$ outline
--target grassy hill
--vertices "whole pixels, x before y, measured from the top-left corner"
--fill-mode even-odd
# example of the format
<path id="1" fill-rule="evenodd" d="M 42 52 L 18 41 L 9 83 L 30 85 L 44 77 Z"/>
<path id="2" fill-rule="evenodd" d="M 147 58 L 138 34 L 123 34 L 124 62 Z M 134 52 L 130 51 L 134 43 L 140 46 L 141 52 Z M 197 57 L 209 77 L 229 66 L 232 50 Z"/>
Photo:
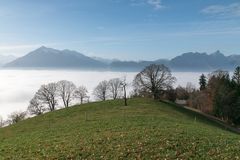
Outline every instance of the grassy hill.
<path id="1" fill-rule="evenodd" d="M 216 124 L 207 120 L 202 117 L 186 111 L 177 107 L 148 99 L 130 99 L 128 107 L 122 106 L 123 102 L 119 100 L 117 101 L 111 101 L 92 103 L 60 110 L 20 122 L 15 125 L 0 129 L 0 159 L 151 159 L 177 159 L 240 159 L 240 154 L 239 150 L 240 142 L 240 136 L 222 129 Z"/>

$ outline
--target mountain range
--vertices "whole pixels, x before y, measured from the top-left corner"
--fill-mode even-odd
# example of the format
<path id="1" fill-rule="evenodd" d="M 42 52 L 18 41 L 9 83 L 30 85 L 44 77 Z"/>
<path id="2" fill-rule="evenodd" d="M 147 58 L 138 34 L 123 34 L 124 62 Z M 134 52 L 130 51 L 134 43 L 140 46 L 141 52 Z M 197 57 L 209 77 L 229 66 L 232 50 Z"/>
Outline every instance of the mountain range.
<path id="1" fill-rule="evenodd" d="M 111 63 L 111 65 L 112 69 L 117 70 L 119 69 L 124 70 L 128 70 L 128 68 L 137 69 L 143 68 L 143 66 L 146 66 L 150 64 L 163 64 L 175 71 L 211 71 L 219 69 L 230 70 L 234 69 L 236 66 L 240 65 L 240 55 L 234 55 L 226 56 L 222 53 L 219 51 L 217 51 L 211 54 L 195 52 L 190 52 L 182 54 L 173 58 L 169 60 L 165 59 L 161 59 L 154 61 L 138 61 L 140 62 L 131 61 L 125 62 L 127 61 L 116 61 Z"/>
<path id="2" fill-rule="evenodd" d="M 184 53 L 169 60 L 167 59 L 160 59 L 153 61 L 122 61 L 114 59 L 106 59 L 98 57 L 89 57 L 85 55 L 75 51 L 69 50 L 60 50 L 49 48 L 43 46 L 33 51 L 22 57 L 16 59 L 3 66 L 9 68 L 69 68 L 103 70 L 126 71 L 136 71 L 140 70 L 146 66 L 152 64 L 163 64 L 171 68 L 171 70 L 178 71 L 210 71 L 214 70 L 219 69 L 231 70 L 238 65 L 240 65 L 240 55 L 234 55 L 226 56 L 219 51 L 217 51 L 211 54 L 195 52 Z"/>

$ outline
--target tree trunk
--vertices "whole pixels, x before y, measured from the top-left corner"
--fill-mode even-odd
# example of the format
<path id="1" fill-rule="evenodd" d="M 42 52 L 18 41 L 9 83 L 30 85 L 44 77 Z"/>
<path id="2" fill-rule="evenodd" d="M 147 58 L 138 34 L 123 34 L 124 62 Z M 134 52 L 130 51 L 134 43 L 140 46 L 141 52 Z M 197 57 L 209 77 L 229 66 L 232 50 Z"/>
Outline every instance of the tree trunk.
<path id="1" fill-rule="evenodd" d="M 157 93 L 155 91 L 153 95 L 154 96 L 154 100 L 157 100 L 159 98 Z"/>
<path id="2" fill-rule="evenodd" d="M 83 98 L 81 96 L 81 105 L 83 102 Z"/>

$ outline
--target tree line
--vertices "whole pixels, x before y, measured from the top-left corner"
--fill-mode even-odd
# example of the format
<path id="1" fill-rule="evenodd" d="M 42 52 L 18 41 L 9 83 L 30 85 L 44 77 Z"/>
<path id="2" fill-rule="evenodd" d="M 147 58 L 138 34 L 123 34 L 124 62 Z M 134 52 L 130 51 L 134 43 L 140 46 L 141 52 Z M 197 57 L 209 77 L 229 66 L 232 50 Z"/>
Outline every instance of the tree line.
<path id="1" fill-rule="evenodd" d="M 199 79 L 200 88 L 197 88 L 189 82 L 185 87 L 179 86 L 174 89 L 174 83 L 176 82 L 176 78 L 172 74 L 169 68 L 163 65 L 152 64 L 146 67 L 136 75 L 131 86 L 133 90 L 130 94 L 130 97 L 149 97 L 158 100 L 168 100 L 176 103 L 180 100 L 185 101 L 184 105 L 195 108 L 205 113 L 213 115 L 229 123 L 236 125 L 240 125 L 240 67 L 236 68 L 233 76 L 231 78 L 228 71 L 217 70 L 211 73 L 207 76 L 202 74 Z M 87 97 L 89 100 L 88 91 L 85 86 L 76 87 L 73 82 L 63 80 L 58 82 L 46 84 L 41 86 L 32 99 L 28 107 L 27 112 L 14 113 L 9 116 L 10 123 L 16 123 L 26 117 L 26 113 L 33 115 L 40 115 L 47 112 L 56 110 L 60 100 L 66 108 L 70 106 L 74 100 L 79 99 L 81 105 Z M 124 98 L 126 106 L 127 104 L 127 99 L 126 88 L 127 84 L 125 79 L 115 78 L 113 79 L 101 81 L 94 89 L 93 93 L 94 97 L 98 100 L 104 101 L 108 99 L 113 99 Z"/>
<path id="2" fill-rule="evenodd" d="M 133 96 L 144 97 L 151 97 L 155 99 L 172 101 L 173 102 L 179 102 L 190 107 L 197 109 L 203 112 L 214 116 L 232 125 L 236 126 L 240 125 L 240 66 L 236 67 L 232 77 L 230 75 L 228 71 L 218 70 L 214 71 L 207 75 L 202 74 L 199 78 L 199 88 L 196 88 L 193 84 L 188 82 L 185 87 L 179 86 L 174 89 L 173 85 L 176 81 L 176 78 L 172 76 L 171 72 L 167 66 L 161 65 L 150 65 L 137 74 L 134 80 L 134 92 Z"/>
<path id="3" fill-rule="evenodd" d="M 25 111 L 14 112 L 9 115 L 7 120 L 5 122 L 0 116 L 0 127 L 9 124 L 14 124 L 24 119 L 29 115 L 32 116 L 36 116 L 41 115 L 47 112 L 51 112 L 63 107 L 67 108 L 77 103 L 77 104 L 82 104 L 87 101 L 88 103 L 90 98 L 89 93 L 86 87 L 82 85 L 78 87 L 72 82 L 66 80 L 62 80 L 58 82 L 54 82 L 42 85 L 41 86 L 30 101 L 27 110 Z M 124 93 L 125 84 L 127 84 L 125 78 L 121 79 L 122 78 L 113 78 L 113 79 L 101 81 L 94 89 L 92 94 L 93 94 L 96 100 L 104 101 L 108 99 L 112 99 L 114 100 L 122 97 L 126 100 L 126 90 Z M 64 106 L 60 106 L 60 101 L 61 103 Z"/>
<path id="4" fill-rule="evenodd" d="M 26 112 L 16 112 L 12 113 L 9 117 L 8 123 L 13 124 L 18 122 L 25 118 L 28 112 L 31 115 L 40 115 L 46 112 L 53 111 L 57 109 L 60 99 L 66 108 L 72 105 L 73 99 L 80 99 L 81 105 L 84 99 L 90 96 L 86 96 L 88 92 L 85 86 L 81 86 L 77 88 L 73 82 L 63 80 L 55 83 L 51 83 L 41 86 L 40 88 L 35 94 L 31 100 Z M 136 75 L 133 81 L 132 85 L 133 91 L 130 93 L 130 97 L 134 97 L 138 96 L 143 97 L 150 96 L 156 100 L 160 98 L 169 90 L 173 89 L 173 85 L 177 78 L 173 77 L 169 68 L 163 65 L 157 65 L 153 64 L 148 66 Z M 124 105 L 127 105 L 127 96 L 126 89 L 129 85 L 126 81 L 126 79 L 115 78 L 108 81 L 106 80 L 100 82 L 94 89 L 93 93 L 94 97 L 98 100 L 104 101 L 108 99 L 124 98 Z"/>
<path id="5" fill-rule="evenodd" d="M 228 71 L 218 70 L 211 73 L 207 76 L 203 74 L 201 75 L 199 79 L 199 83 L 200 87 L 199 90 L 194 90 L 189 96 L 188 102 L 190 106 L 198 109 L 204 112 L 215 116 L 233 125 L 239 125 L 240 123 L 240 66 L 238 66 L 234 71 L 232 76 L 231 77 Z"/>

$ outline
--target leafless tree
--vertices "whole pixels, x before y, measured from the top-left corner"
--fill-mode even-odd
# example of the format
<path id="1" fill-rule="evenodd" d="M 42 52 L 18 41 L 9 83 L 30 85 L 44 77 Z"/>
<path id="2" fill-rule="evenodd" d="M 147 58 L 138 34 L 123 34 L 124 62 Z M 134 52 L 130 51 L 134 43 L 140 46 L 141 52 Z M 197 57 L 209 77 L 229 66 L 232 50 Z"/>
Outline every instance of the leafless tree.
<path id="1" fill-rule="evenodd" d="M 24 120 L 26 117 L 26 112 L 18 111 L 20 112 L 15 112 L 11 113 L 8 117 L 9 122 L 12 124 L 18 123 L 20 121 Z"/>
<path id="2" fill-rule="evenodd" d="M 81 102 L 82 105 L 84 98 L 87 98 L 87 95 L 88 91 L 86 87 L 84 86 L 80 86 L 75 90 L 75 94 L 74 94 L 76 98 L 79 98 Z"/>
<path id="3" fill-rule="evenodd" d="M 208 99 L 208 95 L 207 91 L 195 91 L 197 92 L 193 92 L 190 96 L 188 101 L 188 105 L 193 108 L 195 108 L 201 110 L 202 112 L 209 113 L 211 112 L 210 108 L 207 106 L 209 106 L 208 102 L 209 104 Z"/>
<path id="4" fill-rule="evenodd" d="M 110 79 L 108 83 L 109 83 L 109 91 L 112 95 L 112 97 L 114 100 L 118 97 L 121 92 L 120 90 L 121 88 L 121 82 L 122 82 L 120 78 L 113 78 L 115 79 Z"/>
<path id="5" fill-rule="evenodd" d="M 195 85 L 190 82 L 187 82 L 186 86 L 186 90 L 189 94 L 194 92 L 195 90 L 196 92 L 196 88 Z"/>
<path id="6" fill-rule="evenodd" d="M 179 86 L 174 90 L 176 91 L 177 99 L 181 100 L 185 100 L 189 99 L 190 94 L 187 90 L 186 87 Z"/>
<path id="7" fill-rule="evenodd" d="M 69 81 L 63 80 L 58 82 L 57 81 L 58 93 L 59 95 L 62 100 L 65 107 L 69 107 L 70 102 L 74 99 L 74 93 L 76 89 L 76 87 L 74 83 Z"/>
<path id="8" fill-rule="evenodd" d="M 38 100 L 40 100 L 41 103 L 44 104 L 48 105 L 48 107 L 50 111 L 54 111 L 56 109 L 57 101 L 57 84 L 55 83 L 50 83 L 46 85 L 42 85 L 35 95 Z"/>
<path id="9" fill-rule="evenodd" d="M 108 86 L 108 81 L 104 80 L 105 81 L 100 82 L 94 90 L 93 93 L 95 97 L 103 101 L 105 101 L 107 97 L 107 93 L 109 85 Z"/>
<path id="10" fill-rule="evenodd" d="M 43 114 L 46 109 L 43 103 L 39 100 L 37 96 L 35 95 L 31 100 L 27 110 L 31 115 L 39 115 Z"/>
<path id="11" fill-rule="evenodd" d="M 148 66 L 139 73 L 136 76 L 134 80 L 134 86 L 138 88 L 140 90 L 144 90 L 150 93 L 151 93 L 155 100 L 156 99 L 160 97 L 160 96 L 163 92 L 165 90 L 168 88 L 172 87 L 173 83 L 175 82 L 176 78 L 172 76 L 171 72 L 167 66 L 153 64 Z"/>

